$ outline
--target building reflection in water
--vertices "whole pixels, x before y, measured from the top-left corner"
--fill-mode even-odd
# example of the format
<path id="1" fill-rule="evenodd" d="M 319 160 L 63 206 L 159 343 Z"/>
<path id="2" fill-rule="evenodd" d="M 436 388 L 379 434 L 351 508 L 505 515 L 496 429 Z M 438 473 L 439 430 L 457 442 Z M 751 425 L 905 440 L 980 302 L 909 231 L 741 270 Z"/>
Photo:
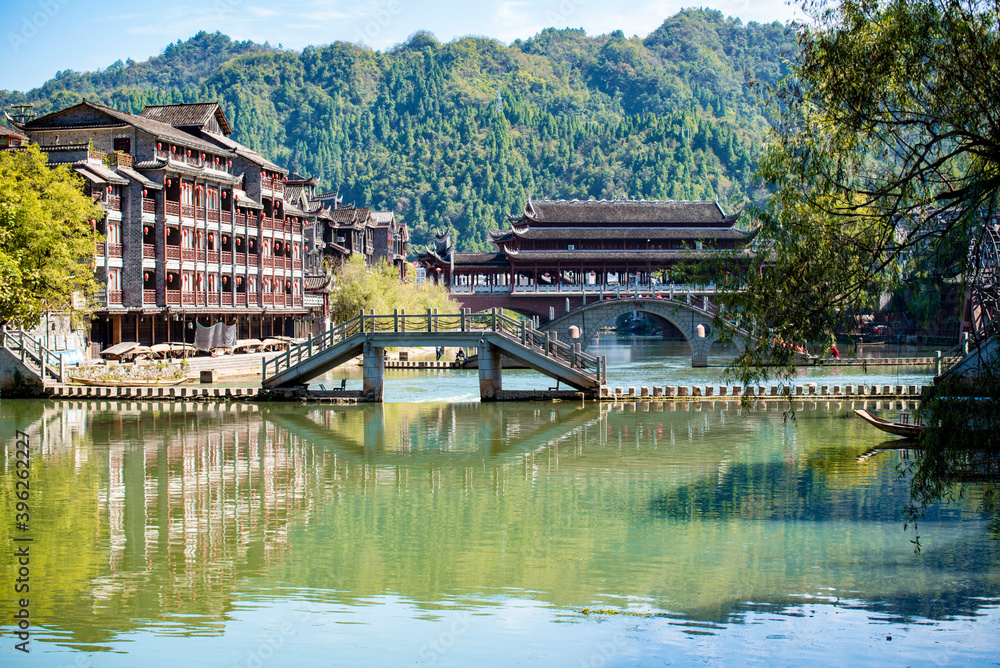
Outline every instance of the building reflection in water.
<path id="1" fill-rule="evenodd" d="M 887 529 L 899 530 L 898 509 L 906 498 L 905 481 L 896 481 L 897 452 L 858 463 L 870 442 L 864 424 L 835 419 L 848 405 L 830 401 L 803 406 L 798 426 L 785 422 L 774 406 L 743 417 L 738 402 L 623 404 L 392 404 L 360 406 L 102 402 L 24 403 L 3 418 L 32 434 L 38 459 L 37 540 L 51 548 L 37 614 L 63 628 L 76 642 L 100 644 L 131 628 L 152 626 L 182 633 L 217 633 L 235 606 L 255 596 L 276 596 L 287 590 L 308 590 L 350 602 L 392 592 L 429 606 L 453 596 L 485 596 L 518 590 L 561 607 L 640 598 L 702 620 L 727 621 L 750 605 L 790 605 L 832 582 L 823 569 L 836 563 L 836 585 L 885 607 L 930 600 L 933 579 L 957 570 L 968 554 L 982 552 L 974 528 L 948 529 L 920 566 L 906 541 L 887 541 Z M 973 599 L 997 590 L 975 579 L 942 614 L 963 613 Z M 892 569 L 914 575 L 884 591 L 877 587 Z M 13 470 L 10 448 L 5 448 L 5 476 Z M 947 512 L 967 516 L 970 510 L 960 505 Z"/>

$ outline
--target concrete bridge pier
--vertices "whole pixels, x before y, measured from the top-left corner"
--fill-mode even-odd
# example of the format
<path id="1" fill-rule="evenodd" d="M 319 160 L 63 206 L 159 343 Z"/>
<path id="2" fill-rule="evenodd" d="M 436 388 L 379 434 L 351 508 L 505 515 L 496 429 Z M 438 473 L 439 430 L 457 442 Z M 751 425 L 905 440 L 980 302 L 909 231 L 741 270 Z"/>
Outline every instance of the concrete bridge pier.
<path id="1" fill-rule="evenodd" d="M 496 401 L 502 389 L 502 377 L 501 350 L 497 347 L 482 339 L 479 341 L 478 356 L 479 378 L 481 401 Z"/>
<path id="2" fill-rule="evenodd" d="M 383 347 L 377 347 L 370 341 L 365 341 L 363 348 L 363 396 L 370 401 L 380 402 L 383 400 L 385 367 L 384 360 L 385 352 Z"/>

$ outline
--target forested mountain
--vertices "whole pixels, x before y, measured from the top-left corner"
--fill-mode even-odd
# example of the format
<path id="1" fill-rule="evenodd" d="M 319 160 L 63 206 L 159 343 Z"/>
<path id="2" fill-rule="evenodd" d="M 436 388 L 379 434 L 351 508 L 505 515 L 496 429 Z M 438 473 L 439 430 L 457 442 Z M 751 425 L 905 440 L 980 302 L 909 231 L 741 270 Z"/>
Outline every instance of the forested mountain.
<path id="1" fill-rule="evenodd" d="M 748 76 L 767 83 L 784 74 L 783 58 L 795 47 L 783 24 L 743 24 L 714 11 L 685 9 L 645 38 L 626 38 L 620 31 L 592 37 L 579 30 L 548 30 L 508 46 L 490 39 L 469 37 L 443 45 L 423 31 L 385 53 L 341 42 L 292 52 L 202 33 L 143 63 L 118 63 L 101 72 L 82 74 L 66 71 L 29 94 L 0 92 L 0 104 L 32 102 L 40 114 L 75 103 L 84 97 L 136 114 L 146 105 L 219 99 L 235 130 L 235 138 L 294 170 L 315 176 L 323 189 L 340 190 L 345 202 L 395 209 L 410 226 L 414 244 L 426 243 L 432 230 L 451 228 L 462 250 L 487 250 L 487 230 L 502 227 L 505 215 L 520 212 L 526 197 L 577 198 L 717 199 L 731 210 L 752 199 L 754 159 L 768 125 L 746 83 Z"/>

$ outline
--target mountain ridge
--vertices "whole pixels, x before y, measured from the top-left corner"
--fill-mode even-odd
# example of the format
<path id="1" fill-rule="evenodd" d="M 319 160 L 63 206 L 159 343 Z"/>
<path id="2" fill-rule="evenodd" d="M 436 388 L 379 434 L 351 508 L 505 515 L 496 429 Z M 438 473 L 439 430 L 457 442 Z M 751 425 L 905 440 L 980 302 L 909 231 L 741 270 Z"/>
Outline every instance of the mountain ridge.
<path id="1" fill-rule="evenodd" d="M 770 124 L 746 83 L 748 78 L 767 84 L 786 74 L 785 57 L 795 49 L 791 32 L 782 24 L 744 24 L 711 10 L 682 10 L 645 37 L 626 38 L 620 30 L 590 38 L 582 30 L 549 28 L 528 39 L 505 44 L 488 38 L 466 37 L 443 44 L 422 30 L 391 50 L 378 51 L 342 42 L 290 51 L 202 32 L 141 63 L 121 62 L 97 73 L 64 72 L 28 93 L 0 91 L 1 104 L 34 103 L 39 114 L 72 105 L 84 97 L 135 114 L 147 105 L 219 100 L 235 131 L 234 138 L 290 169 L 314 176 L 323 190 L 339 190 L 346 203 L 393 209 L 409 224 L 414 247 L 428 242 L 434 230 L 451 230 L 460 250 L 489 250 L 488 232 L 506 225 L 506 214 L 519 212 L 528 196 L 558 198 L 716 199 L 731 211 L 764 195 L 753 181 L 754 161 Z"/>

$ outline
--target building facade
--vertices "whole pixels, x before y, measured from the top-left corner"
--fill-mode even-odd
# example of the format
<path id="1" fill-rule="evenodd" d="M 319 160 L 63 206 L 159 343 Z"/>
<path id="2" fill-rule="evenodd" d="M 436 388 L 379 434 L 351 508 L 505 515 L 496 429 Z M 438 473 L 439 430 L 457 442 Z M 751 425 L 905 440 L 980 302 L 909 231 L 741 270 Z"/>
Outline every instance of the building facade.
<path id="1" fill-rule="evenodd" d="M 229 137 L 233 132 L 220 106 L 214 103 L 147 107 L 137 116 L 86 101 L 19 125 L 19 129 L 46 153 L 51 164 L 67 164 L 85 179 L 87 192 L 102 204 L 106 217 L 92 223 L 95 233 L 94 272 L 105 289 L 96 295 L 97 307 L 91 333 L 92 348 L 99 349 L 126 340 L 147 344 L 192 340 L 195 321 L 207 326 L 219 322 L 237 325 L 239 338 L 261 338 L 275 335 L 302 336 L 309 327 L 304 299 L 304 228 L 308 223 L 308 213 L 284 197 L 287 171 Z"/>
<path id="2" fill-rule="evenodd" d="M 716 202 L 635 201 L 529 201 L 520 217 L 510 217 L 510 229 L 490 234 L 496 253 L 456 253 L 449 235 L 439 235 L 432 247 L 418 257 L 430 280 L 449 286 L 452 293 L 515 293 L 611 291 L 644 288 L 684 280 L 676 270 L 719 257 L 720 251 L 750 257 L 745 249 L 754 234 L 735 228 L 737 216 L 727 215 Z"/>

